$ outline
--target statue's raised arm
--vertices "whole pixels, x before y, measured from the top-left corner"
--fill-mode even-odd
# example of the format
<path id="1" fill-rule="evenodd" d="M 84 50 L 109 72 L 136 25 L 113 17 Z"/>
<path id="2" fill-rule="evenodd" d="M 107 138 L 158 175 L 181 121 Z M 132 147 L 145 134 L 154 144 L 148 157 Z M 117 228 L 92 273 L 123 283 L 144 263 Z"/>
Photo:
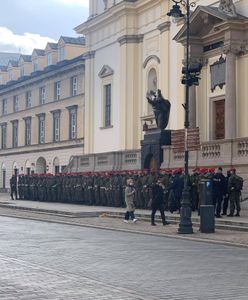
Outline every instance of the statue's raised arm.
<path id="1" fill-rule="evenodd" d="M 161 90 L 158 89 L 156 95 L 155 92 L 151 91 L 150 94 L 148 92 L 147 97 L 146 97 L 148 101 L 152 106 L 154 113 L 156 121 L 157 127 L 158 128 L 161 130 L 163 130 L 167 127 L 169 120 L 170 111 L 171 105 L 169 101 L 169 100 L 163 98 L 161 91 Z"/>

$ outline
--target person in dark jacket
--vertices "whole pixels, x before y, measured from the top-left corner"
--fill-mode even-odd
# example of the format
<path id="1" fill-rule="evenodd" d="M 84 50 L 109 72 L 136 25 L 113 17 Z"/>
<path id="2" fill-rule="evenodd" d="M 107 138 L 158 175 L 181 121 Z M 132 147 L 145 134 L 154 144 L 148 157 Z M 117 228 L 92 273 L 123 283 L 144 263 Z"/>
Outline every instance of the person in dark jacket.
<path id="1" fill-rule="evenodd" d="M 222 168 L 220 166 L 217 170 L 217 171 L 213 177 L 213 204 L 215 205 L 216 209 L 216 218 L 221 218 L 220 213 L 221 213 L 221 209 L 223 198 L 226 192 L 226 179 L 222 172 Z"/>
<path id="2" fill-rule="evenodd" d="M 165 220 L 164 207 L 164 187 L 159 179 L 158 179 L 154 185 L 152 187 L 152 198 L 151 207 L 152 211 L 151 218 L 151 225 L 153 226 L 157 225 L 155 223 L 155 215 L 157 210 L 159 210 L 161 215 L 161 218 L 164 226 L 170 223 Z"/>
<path id="3" fill-rule="evenodd" d="M 10 180 L 11 195 L 11 199 L 14 200 L 14 197 L 12 196 L 15 196 L 15 200 L 17 200 L 18 199 L 17 194 L 17 176 L 15 175 L 13 175 Z"/>
<path id="4" fill-rule="evenodd" d="M 228 187 L 228 182 L 231 175 L 231 173 L 229 169 L 227 172 L 226 181 L 225 192 L 223 204 L 223 210 L 222 215 L 227 215 L 228 204 L 229 200 Z"/>

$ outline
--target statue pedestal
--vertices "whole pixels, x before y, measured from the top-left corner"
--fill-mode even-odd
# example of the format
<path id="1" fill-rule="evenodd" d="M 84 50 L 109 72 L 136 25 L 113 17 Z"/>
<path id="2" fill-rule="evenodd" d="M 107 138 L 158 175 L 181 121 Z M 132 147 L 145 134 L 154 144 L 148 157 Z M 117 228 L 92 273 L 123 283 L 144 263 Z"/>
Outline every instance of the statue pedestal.
<path id="1" fill-rule="evenodd" d="M 144 136 L 144 138 L 141 142 L 141 168 L 144 169 L 149 169 L 153 168 L 155 169 L 159 169 L 163 161 L 163 153 L 162 146 L 169 145 L 171 145 L 171 131 L 169 130 L 161 130 L 157 128 L 156 129 L 152 129 L 147 131 Z"/>

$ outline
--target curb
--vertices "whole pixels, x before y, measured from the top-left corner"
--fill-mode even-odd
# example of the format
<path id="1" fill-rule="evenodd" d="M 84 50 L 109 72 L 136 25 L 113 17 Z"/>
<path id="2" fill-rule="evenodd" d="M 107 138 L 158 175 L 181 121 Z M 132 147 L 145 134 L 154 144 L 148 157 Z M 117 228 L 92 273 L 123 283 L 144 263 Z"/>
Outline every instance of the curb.
<path id="1" fill-rule="evenodd" d="M 0 216 L 5 217 L 21 219 L 44 222 L 49 223 L 65 225 L 81 227 L 105 230 L 118 232 L 122 232 L 134 234 L 147 235 L 151 236 L 168 238 L 175 239 L 192 241 L 202 243 L 207 243 L 228 246 L 242 248 L 248 248 L 248 245 L 240 243 L 234 243 L 226 241 L 224 241 L 209 239 L 195 238 L 191 236 L 174 235 L 170 234 L 156 233 L 148 232 L 137 230 L 130 230 L 122 228 L 118 228 L 106 226 L 101 226 L 86 224 L 81 223 L 81 224 L 77 223 L 55 220 L 47 220 L 40 218 L 25 216 L 12 215 L 4 214 L 0 212 Z"/>
<path id="2" fill-rule="evenodd" d="M 28 207 L 14 205 L 4 204 L 0 203 L 0 207 L 5 208 L 16 210 L 29 211 L 38 213 L 43 214 L 55 215 L 60 216 L 65 216 L 69 218 L 97 217 L 101 215 L 101 214 L 105 214 L 112 218 L 123 218 L 125 212 L 117 212 L 105 210 L 93 212 L 70 212 L 66 211 L 52 210 L 40 208 Z M 240 232 L 248 232 L 248 223 L 243 223 L 239 221 L 232 222 L 231 220 L 221 220 L 223 221 L 216 220 L 215 225 L 216 229 L 226 230 L 230 230 Z M 136 216 L 141 220 L 150 222 L 150 216 L 145 214 L 137 213 L 136 212 Z M 180 220 L 180 217 L 175 215 L 176 216 L 166 216 L 169 221 L 174 224 L 178 224 Z M 197 217 L 192 217 L 192 223 L 194 227 L 200 227 L 200 221 Z"/>

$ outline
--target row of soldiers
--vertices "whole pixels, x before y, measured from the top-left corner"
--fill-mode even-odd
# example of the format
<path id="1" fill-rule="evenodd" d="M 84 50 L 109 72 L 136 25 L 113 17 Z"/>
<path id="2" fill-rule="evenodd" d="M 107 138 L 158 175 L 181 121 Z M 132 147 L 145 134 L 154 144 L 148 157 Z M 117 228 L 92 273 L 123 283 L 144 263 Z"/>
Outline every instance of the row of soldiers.
<path id="1" fill-rule="evenodd" d="M 58 174 L 59 175 L 46 174 L 18 175 L 18 181 L 16 176 L 12 176 L 11 193 L 12 199 L 18 189 L 19 200 L 27 200 L 53 202 L 76 203 L 81 204 L 120 207 L 125 207 L 125 190 L 127 179 L 132 178 L 134 181 L 136 193 L 135 194 L 135 203 L 137 208 L 147 208 L 151 195 L 151 189 L 154 183 L 160 178 L 165 188 L 165 200 L 167 210 L 169 206 L 169 189 L 174 190 L 173 196 L 170 197 L 172 202 L 170 206 L 172 211 L 179 209 L 181 193 L 183 188 L 183 177 L 181 168 L 173 171 L 161 170 L 158 172 L 145 170 L 141 171 L 125 171 L 88 173 Z M 176 178 L 180 178 L 180 189 L 178 189 Z"/>
<path id="2" fill-rule="evenodd" d="M 159 179 L 162 183 L 164 187 L 164 197 L 165 209 L 171 212 L 180 211 L 181 200 L 184 183 L 184 176 L 182 168 L 173 170 L 161 170 L 158 172 L 146 170 L 138 171 L 122 171 L 108 172 L 86 173 L 60 174 L 56 175 L 48 174 L 19 175 L 18 182 L 16 176 L 11 177 L 14 184 L 11 185 L 13 191 L 18 189 L 19 199 L 39 201 L 73 203 L 104 206 L 125 207 L 124 196 L 127 179 L 132 178 L 134 182 L 135 191 L 135 204 L 137 208 L 147 208 L 151 195 L 151 190 L 154 183 Z M 189 185 L 191 189 L 191 205 L 193 211 L 199 209 L 199 203 L 200 181 L 204 178 L 214 178 L 215 174 L 215 169 L 194 169 L 192 174 L 189 178 Z M 14 193 L 12 192 L 12 198 Z"/>

